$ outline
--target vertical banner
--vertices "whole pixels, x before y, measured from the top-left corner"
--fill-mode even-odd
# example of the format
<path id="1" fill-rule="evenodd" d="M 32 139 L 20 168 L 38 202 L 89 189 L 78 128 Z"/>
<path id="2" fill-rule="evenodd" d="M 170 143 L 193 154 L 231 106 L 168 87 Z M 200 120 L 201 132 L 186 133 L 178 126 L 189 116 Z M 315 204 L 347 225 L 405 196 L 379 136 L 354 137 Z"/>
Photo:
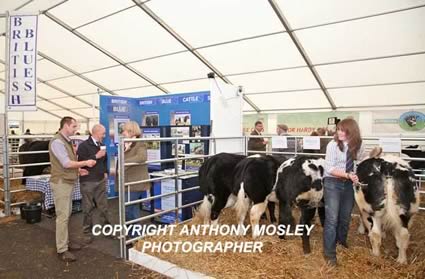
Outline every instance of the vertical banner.
<path id="1" fill-rule="evenodd" d="M 37 110 L 36 103 L 36 80 L 37 42 L 37 27 L 38 15 L 20 14 L 9 14 L 7 21 L 8 28 L 7 33 L 6 51 L 7 69 L 6 77 L 7 81 L 6 89 L 7 103 L 7 111 L 33 111 Z"/>

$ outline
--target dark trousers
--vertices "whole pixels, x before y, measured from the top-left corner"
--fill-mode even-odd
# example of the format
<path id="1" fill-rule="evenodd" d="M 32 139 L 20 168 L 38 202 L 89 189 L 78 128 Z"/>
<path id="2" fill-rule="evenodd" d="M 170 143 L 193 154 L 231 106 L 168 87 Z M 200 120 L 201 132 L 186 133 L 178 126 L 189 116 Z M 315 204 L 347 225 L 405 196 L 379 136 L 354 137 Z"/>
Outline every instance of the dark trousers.
<path id="1" fill-rule="evenodd" d="M 354 192 L 351 180 L 344 181 L 336 178 L 326 177 L 324 181 L 325 220 L 324 231 L 324 254 L 327 259 L 336 259 L 336 244 L 340 243 L 344 245 L 347 243 L 347 238 L 352 211 L 354 204 Z"/>
<path id="2" fill-rule="evenodd" d="M 103 179 L 97 182 L 82 182 L 81 185 L 82 202 L 83 220 L 83 232 L 90 234 L 92 229 L 93 223 L 93 213 L 96 206 L 100 212 L 101 224 L 109 224 L 108 210 L 107 199 L 106 184 L 106 179 Z"/>

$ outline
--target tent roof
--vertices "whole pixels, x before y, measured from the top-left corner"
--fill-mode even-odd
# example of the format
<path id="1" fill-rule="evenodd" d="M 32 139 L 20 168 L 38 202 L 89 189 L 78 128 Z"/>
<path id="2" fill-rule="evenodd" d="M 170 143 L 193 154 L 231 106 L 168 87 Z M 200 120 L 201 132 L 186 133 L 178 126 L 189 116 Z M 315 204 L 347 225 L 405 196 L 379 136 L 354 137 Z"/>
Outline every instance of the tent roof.
<path id="1" fill-rule="evenodd" d="M 156 0 L 145 1 L 137 0 L 1 0 L 0 5 L 0 62 L 0 72 L 5 72 L 5 13 L 9 10 L 28 12 L 40 11 L 38 51 L 38 106 L 43 115 L 47 113 L 54 117 L 71 114 L 80 119 L 97 117 L 98 93 L 138 97 L 209 89 L 207 73 L 213 72 L 226 82 L 243 86 L 245 94 L 244 112 L 263 112 L 326 109 L 358 109 L 376 107 L 404 106 L 410 108 L 416 105 L 425 106 L 425 15 L 425 0 L 351 0 L 347 1 L 331 0 L 316 1 L 300 0 L 182 0 L 178 1 Z M 0 88 L 4 89 L 4 78 L 0 78 Z"/>

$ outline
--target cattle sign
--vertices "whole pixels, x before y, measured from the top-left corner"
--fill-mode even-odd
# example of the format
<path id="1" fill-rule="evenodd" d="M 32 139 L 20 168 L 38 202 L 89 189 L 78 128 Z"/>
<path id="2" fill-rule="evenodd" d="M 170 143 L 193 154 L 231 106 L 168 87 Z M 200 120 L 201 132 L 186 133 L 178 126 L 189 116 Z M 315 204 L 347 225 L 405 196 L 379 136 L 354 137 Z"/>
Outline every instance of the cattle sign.
<path id="1" fill-rule="evenodd" d="M 10 14 L 7 19 L 8 28 L 7 31 L 7 49 L 6 56 L 8 69 L 6 74 L 7 84 L 6 82 L 7 111 L 32 111 L 37 109 L 36 104 L 36 83 L 37 39 L 37 25 L 38 15 L 30 14 Z"/>

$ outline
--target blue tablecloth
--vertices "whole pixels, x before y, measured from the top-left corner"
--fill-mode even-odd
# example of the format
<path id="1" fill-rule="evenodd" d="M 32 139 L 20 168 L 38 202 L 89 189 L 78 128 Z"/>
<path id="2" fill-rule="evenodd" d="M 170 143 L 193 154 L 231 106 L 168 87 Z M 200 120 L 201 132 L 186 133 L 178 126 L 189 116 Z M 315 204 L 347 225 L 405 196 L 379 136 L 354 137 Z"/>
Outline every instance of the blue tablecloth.
<path id="1" fill-rule="evenodd" d="M 52 192 L 50 185 L 50 177 L 42 176 L 39 177 L 29 178 L 26 179 L 26 189 L 32 191 L 38 191 L 43 193 L 44 195 L 44 206 L 46 210 L 54 207 L 53 193 Z M 80 184 L 77 182 L 74 187 L 72 195 L 72 200 L 81 200 Z"/>

